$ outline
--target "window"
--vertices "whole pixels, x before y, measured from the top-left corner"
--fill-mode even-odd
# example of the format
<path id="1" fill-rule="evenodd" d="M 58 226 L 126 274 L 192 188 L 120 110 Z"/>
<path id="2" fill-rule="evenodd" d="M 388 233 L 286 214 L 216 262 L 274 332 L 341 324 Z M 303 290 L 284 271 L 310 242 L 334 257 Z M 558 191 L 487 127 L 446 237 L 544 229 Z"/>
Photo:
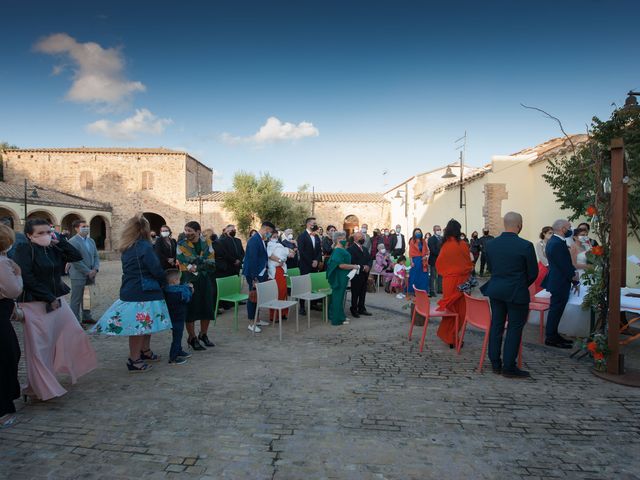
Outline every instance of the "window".
<path id="1" fill-rule="evenodd" d="M 142 174 L 142 190 L 152 190 L 153 188 L 153 172 L 149 171 L 144 171 Z"/>
<path id="2" fill-rule="evenodd" d="M 82 171 L 80 174 L 80 185 L 81 189 L 88 190 L 93 190 L 93 175 L 91 171 Z"/>

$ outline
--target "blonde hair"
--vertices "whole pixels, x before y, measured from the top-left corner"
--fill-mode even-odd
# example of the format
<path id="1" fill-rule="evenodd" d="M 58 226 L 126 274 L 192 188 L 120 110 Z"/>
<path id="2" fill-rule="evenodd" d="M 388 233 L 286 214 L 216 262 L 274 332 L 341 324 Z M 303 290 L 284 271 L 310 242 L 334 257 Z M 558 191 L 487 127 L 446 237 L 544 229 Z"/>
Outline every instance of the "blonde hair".
<path id="1" fill-rule="evenodd" d="M 0 252 L 7 250 L 11 247 L 15 241 L 15 234 L 13 230 L 8 226 L 0 223 Z"/>
<path id="2" fill-rule="evenodd" d="M 119 250 L 123 252 L 128 249 L 138 240 L 144 240 L 151 241 L 150 233 L 151 229 L 148 221 L 142 214 L 138 214 L 127 221 L 121 236 Z"/>

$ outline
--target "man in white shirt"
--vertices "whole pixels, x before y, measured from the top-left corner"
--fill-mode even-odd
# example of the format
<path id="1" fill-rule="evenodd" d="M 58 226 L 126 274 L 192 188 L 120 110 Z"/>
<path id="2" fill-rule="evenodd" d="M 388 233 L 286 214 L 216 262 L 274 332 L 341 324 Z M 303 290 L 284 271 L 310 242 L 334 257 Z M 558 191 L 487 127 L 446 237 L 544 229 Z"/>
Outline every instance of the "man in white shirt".
<path id="1" fill-rule="evenodd" d="M 395 233 L 391 234 L 390 238 L 391 252 L 392 256 L 397 257 L 404 254 L 406 249 L 405 237 L 401 232 L 401 226 L 396 224 Z"/>

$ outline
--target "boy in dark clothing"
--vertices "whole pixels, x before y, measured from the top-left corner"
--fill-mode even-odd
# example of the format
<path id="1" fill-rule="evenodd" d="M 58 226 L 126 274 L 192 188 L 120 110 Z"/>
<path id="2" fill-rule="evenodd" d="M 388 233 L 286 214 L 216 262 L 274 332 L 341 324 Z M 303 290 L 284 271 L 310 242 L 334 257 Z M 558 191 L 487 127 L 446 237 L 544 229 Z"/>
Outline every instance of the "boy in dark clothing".
<path id="1" fill-rule="evenodd" d="M 169 364 L 176 365 L 182 365 L 187 363 L 187 359 L 191 354 L 183 350 L 181 345 L 189 303 L 192 297 L 193 288 L 191 284 L 180 284 L 181 274 L 178 269 L 169 269 L 166 273 L 167 285 L 164 289 L 165 298 L 170 316 L 172 325 L 172 340 L 169 357 Z"/>

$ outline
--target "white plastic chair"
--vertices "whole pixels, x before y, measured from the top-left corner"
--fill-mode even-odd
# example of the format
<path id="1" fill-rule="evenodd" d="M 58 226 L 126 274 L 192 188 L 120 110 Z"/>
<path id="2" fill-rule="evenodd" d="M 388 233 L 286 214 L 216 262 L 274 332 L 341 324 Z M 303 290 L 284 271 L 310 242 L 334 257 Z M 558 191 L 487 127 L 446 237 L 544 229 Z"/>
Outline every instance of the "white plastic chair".
<path id="1" fill-rule="evenodd" d="M 312 287 L 310 274 L 302 275 L 301 276 L 291 277 L 291 290 L 290 297 L 293 299 L 306 301 L 306 307 L 308 323 L 308 328 L 310 328 L 310 302 L 313 300 L 317 300 L 322 299 L 323 303 L 323 319 L 327 321 L 326 317 L 327 307 L 326 303 L 327 295 L 328 294 L 319 292 L 315 294 L 311 292 Z M 299 331 L 298 316 L 299 302 L 296 302 L 298 310 L 296 312 L 296 331 Z"/>
<path id="2" fill-rule="evenodd" d="M 379 293 L 380 283 L 380 279 L 382 275 L 382 273 L 377 273 L 372 270 L 369 272 L 370 276 L 371 276 L 375 278 L 375 281 L 376 293 Z"/>
<path id="3" fill-rule="evenodd" d="M 257 283 L 257 306 L 256 315 L 254 321 L 254 327 L 253 331 L 255 335 L 255 329 L 259 316 L 260 309 L 269 309 L 278 310 L 279 324 L 279 339 L 282 340 L 282 310 L 292 307 L 298 303 L 294 301 L 282 300 L 278 300 L 278 288 L 275 280 L 270 280 L 266 282 Z M 298 323 L 298 313 L 296 310 L 296 323 Z"/>

